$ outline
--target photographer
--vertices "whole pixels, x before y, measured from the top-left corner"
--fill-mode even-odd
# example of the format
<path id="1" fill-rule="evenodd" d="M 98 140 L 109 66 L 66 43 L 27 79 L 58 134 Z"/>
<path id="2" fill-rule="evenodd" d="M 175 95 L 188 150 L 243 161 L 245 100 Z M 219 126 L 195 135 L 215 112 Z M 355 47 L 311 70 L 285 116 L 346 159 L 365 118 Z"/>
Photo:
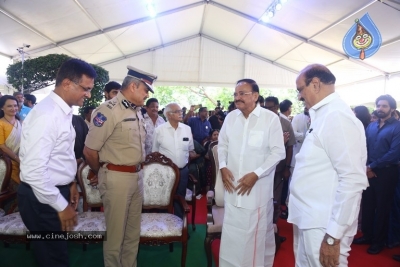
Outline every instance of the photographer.
<path id="1" fill-rule="evenodd" d="M 216 106 L 214 115 L 209 118 L 209 121 L 211 125 L 212 129 L 216 129 L 220 130 L 221 128 L 226 115 L 223 112 L 220 107 L 217 107 Z"/>

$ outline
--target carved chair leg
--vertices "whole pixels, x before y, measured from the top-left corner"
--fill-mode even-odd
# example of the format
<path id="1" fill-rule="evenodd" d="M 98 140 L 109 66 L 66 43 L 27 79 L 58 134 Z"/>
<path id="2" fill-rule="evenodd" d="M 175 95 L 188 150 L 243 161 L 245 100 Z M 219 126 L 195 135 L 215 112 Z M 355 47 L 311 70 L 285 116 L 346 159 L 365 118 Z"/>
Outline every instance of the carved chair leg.
<path id="1" fill-rule="evenodd" d="M 196 198 L 193 202 L 192 207 L 192 230 L 195 231 L 196 229 L 195 220 L 196 204 Z"/>
<path id="2" fill-rule="evenodd" d="M 207 267 L 212 267 L 212 257 L 211 248 L 211 244 L 213 240 L 213 238 L 206 236 L 204 243 L 204 247 L 206 252 L 207 262 Z"/>
<path id="3" fill-rule="evenodd" d="M 185 242 L 182 242 L 182 254 L 181 263 L 181 267 L 185 267 L 186 262 L 187 248 L 187 241 L 183 241 Z"/>
<path id="4" fill-rule="evenodd" d="M 173 252 L 173 243 L 171 243 L 170 242 L 169 247 L 170 252 Z"/>

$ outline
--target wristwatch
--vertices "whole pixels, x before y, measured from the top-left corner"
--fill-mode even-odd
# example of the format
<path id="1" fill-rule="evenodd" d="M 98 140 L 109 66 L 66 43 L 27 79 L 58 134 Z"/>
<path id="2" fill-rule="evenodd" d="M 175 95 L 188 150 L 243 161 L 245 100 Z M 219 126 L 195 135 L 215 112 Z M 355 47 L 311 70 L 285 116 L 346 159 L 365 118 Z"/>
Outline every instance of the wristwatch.
<path id="1" fill-rule="evenodd" d="M 328 245 L 332 246 L 338 243 L 340 241 L 338 240 L 337 240 L 332 237 L 328 235 L 327 234 L 326 240 L 325 240 Z"/>

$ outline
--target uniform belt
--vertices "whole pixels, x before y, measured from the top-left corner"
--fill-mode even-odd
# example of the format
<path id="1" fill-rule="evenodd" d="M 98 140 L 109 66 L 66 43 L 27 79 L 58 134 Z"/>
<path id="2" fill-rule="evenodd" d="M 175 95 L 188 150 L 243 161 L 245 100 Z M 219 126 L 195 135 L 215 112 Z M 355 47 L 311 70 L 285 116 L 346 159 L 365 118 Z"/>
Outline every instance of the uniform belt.
<path id="1" fill-rule="evenodd" d="M 115 165 L 111 163 L 101 163 L 102 168 L 103 167 L 105 167 L 109 170 L 121 172 L 125 172 L 134 173 L 139 172 L 142 168 L 142 164 L 140 163 L 136 165 L 130 166 L 119 165 Z"/>

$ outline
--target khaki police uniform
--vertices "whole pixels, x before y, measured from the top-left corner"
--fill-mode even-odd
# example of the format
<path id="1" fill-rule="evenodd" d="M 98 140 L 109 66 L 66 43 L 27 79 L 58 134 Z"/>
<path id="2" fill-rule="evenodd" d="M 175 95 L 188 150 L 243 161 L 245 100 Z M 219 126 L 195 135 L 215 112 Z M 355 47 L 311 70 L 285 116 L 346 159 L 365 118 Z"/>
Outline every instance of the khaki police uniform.
<path id="1" fill-rule="evenodd" d="M 143 118 L 139 108 L 132 105 L 120 91 L 117 96 L 99 106 L 93 113 L 89 131 L 85 144 L 89 148 L 99 152 L 99 159 L 101 166 L 98 173 L 99 187 L 104 207 L 107 231 L 107 240 L 103 244 L 104 260 L 105 266 L 137 266 L 136 261 L 139 243 L 142 205 L 142 180 L 140 168 L 140 164 L 145 158 L 144 142 L 146 133 Z M 137 170 L 128 172 L 135 166 Z"/>

